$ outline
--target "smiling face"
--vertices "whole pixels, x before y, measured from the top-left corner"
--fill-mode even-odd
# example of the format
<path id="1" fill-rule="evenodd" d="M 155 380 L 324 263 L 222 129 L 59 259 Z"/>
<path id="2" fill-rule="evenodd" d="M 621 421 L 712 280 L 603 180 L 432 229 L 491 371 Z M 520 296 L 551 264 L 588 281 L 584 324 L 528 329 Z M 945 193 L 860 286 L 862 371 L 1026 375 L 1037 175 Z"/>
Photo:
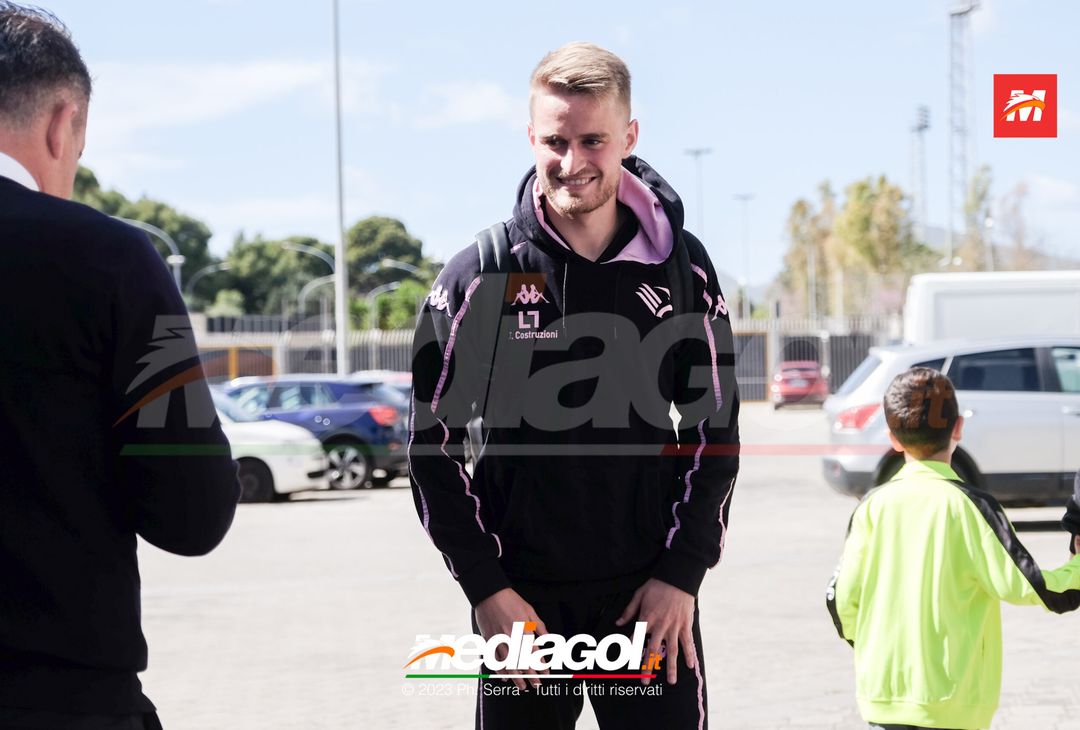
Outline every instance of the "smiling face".
<path id="1" fill-rule="evenodd" d="M 637 141 L 638 127 L 636 120 L 630 120 L 627 106 L 613 94 L 597 96 L 581 93 L 569 93 L 544 87 L 534 90 L 531 107 L 532 117 L 528 130 L 536 162 L 537 176 L 548 203 L 558 215 L 568 218 L 576 218 L 590 214 L 608 205 L 614 206 L 622 161 L 632 153 Z"/>

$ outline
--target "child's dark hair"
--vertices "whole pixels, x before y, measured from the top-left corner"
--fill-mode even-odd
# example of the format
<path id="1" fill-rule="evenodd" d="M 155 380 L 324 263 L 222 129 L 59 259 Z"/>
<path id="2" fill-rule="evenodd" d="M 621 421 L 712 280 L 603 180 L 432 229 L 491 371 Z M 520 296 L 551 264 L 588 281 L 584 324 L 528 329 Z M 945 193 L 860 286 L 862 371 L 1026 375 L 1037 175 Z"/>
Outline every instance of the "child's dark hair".
<path id="1" fill-rule="evenodd" d="M 897 375 L 889 386 L 884 397 L 884 411 L 887 424 L 899 442 L 917 459 L 924 459 L 947 448 L 959 413 L 954 387 L 948 377 L 933 369 L 922 367 L 915 367 Z"/>

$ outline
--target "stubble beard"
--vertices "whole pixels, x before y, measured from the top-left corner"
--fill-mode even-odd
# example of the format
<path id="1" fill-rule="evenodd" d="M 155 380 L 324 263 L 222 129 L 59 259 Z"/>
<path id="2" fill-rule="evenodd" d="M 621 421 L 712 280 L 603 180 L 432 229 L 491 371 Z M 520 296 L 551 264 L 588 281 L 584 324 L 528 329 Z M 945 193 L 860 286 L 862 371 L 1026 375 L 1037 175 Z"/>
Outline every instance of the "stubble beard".
<path id="1" fill-rule="evenodd" d="M 616 195 L 618 184 L 618 177 L 609 183 L 606 176 L 601 175 L 599 181 L 599 190 L 595 196 L 583 198 L 571 195 L 565 188 L 553 184 L 549 178 L 541 177 L 541 187 L 548 202 L 559 215 L 568 218 L 578 217 L 592 212 L 602 207 Z"/>

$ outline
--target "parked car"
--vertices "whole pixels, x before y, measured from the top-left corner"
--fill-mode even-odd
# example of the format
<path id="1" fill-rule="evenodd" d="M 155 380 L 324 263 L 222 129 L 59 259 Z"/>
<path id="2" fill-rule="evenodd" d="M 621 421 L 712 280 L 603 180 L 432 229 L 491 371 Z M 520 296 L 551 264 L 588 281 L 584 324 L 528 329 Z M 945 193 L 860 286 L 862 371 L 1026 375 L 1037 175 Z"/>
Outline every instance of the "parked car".
<path id="1" fill-rule="evenodd" d="M 960 410 L 965 419 L 963 438 L 953 458 L 953 468 L 968 483 L 991 492 L 1003 502 L 1014 506 L 1061 503 L 1071 494 L 1073 476 L 1080 465 L 1080 336 L 1045 337 L 1041 336 L 952 341 L 911 347 L 875 347 L 824 407 L 831 426 L 831 441 L 837 451 L 822 460 L 827 481 L 838 491 L 860 497 L 873 486 L 888 480 L 902 466 L 902 457 L 889 448 L 882 404 L 885 389 L 896 375 L 914 366 L 930 367 L 948 375 L 956 387 Z"/>
<path id="2" fill-rule="evenodd" d="M 212 395 L 224 432 L 230 443 L 233 457 L 238 463 L 242 502 L 263 502 L 280 500 L 290 493 L 329 488 L 326 478 L 327 458 L 320 441 L 305 429 L 283 422 L 262 420 L 246 411 L 221 391 L 213 390 Z"/>
<path id="3" fill-rule="evenodd" d="M 819 362 L 808 360 L 779 362 L 770 384 L 770 396 L 774 409 L 778 409 L 784 405 L 805 403 L 814 404 L 822 404 L 829 396 L 828 378 L 823 374 Z"/>
<path id="4" fill-rule="evenodd" d="M 395 389 L 407 399 L 411 399 L 412 380 L 412 376 L 411 372 L 402 371 L 380 370 L 367 370 L 354 372 L 351 377 L 362 379 L 366 379 L 373 382 L 377 381 L 382 383 L 391 388 Z"/>
<path id="5" fill-rule="evenodd" d="M 319 438 L 328 454 L 330 487 L 336 489 L 350 489 L 384 485 L 407 470 L 406 452 L 408 399 L 397 390 L 376 379 L 361 374 L 349 376 L 294 374 L 275 377 L 242 377 L 229 382 L 225 389 L 247 412 L 264 419 L 274 419 L 302 426 Z"/>

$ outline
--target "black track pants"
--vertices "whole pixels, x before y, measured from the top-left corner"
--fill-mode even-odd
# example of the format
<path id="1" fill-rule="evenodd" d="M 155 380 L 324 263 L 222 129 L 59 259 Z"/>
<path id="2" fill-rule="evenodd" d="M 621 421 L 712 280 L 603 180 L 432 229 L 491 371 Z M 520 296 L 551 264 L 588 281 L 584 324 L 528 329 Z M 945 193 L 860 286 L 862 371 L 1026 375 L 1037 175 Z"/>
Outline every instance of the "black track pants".
<path id="1" fill-rule="evenodd" d="M 541 679 L 541 689 L 557 691 L 542 695 L 531 687 L 525 692 L 515 692 L 512 681 L 496 679 L 479 680 L 475 726 L 479 730 L 571 730 L 583 708 L 584 695 L 588 695 L 601 730 L 704 730 L 708 727 L 705 676 L 698 612 L 695 606 L 693 635 L 697 650 L 696 668 L 688 668 L 682 655 L 678 659 L 677 683 L 671 686 L 666 680 L 667 659 L 663 660 L 649 687 L 659 689 L 659 695 L 640 694 L 641 682 L 637 679 L 593 680 Z M 632 598 L 633 590 L 603 596 L 565 600 L 545 600 L 519 591 L 534 608 L 549 632 L 568 637 L 581 633 L 593 635 L 598 641 L 608 634 L 620 633 L 629 636 L 633 633 L 633 621 L 619 628 L 614 623 Z M 633 690 L 632 694 L 619 694 L 618 689 Z M 473 613 L 473 631 L 479 633 Z"/>

